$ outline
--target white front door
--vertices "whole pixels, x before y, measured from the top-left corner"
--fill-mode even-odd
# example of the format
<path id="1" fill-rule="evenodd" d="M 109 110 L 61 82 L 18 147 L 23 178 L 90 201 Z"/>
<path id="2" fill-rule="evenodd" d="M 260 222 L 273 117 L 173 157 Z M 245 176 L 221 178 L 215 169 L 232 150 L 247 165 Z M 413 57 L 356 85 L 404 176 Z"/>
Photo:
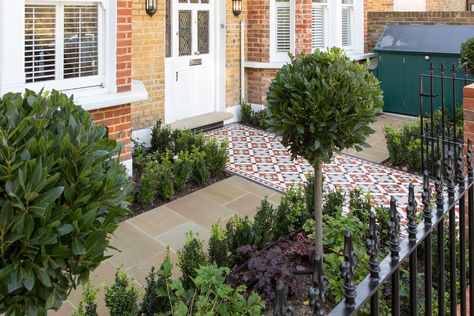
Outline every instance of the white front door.
<path id="1" fill-rule="evenodd" d="M 172 82 L 168 91 L 172 95 L 165 108 L 166 114 L 166 121 L 170 123 L 174 121 L 214 111 L 215 107 L 215 82 L 214 77 L 215 49 L 213 40 L 214 26 L 214 0 L 172 0 L 172 46 L 171 67 L 169 67 L 167 79 Z"/>

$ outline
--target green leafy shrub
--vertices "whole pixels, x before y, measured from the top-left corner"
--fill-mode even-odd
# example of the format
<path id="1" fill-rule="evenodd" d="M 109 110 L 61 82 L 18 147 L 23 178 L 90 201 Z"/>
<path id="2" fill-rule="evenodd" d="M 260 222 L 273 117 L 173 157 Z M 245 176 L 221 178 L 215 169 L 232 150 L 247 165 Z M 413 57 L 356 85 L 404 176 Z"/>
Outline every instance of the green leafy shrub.
<path id="1" fill-rule="evenodd" d="M 151 147 L 153 151 L 157 151 L 161 153 L 165 153 L 167 149 L 172 148 L 172 136 L 173 132 L 169 126 L 163 124 L 161 120 L 158 120 L 152 130 Z"/>
<path id="2" fill-rule="evenodd" d="M 417 171 L 421 172 L 421 130 L 419 120 L 409 123 L 405 123 L 401 129 L 390 125 L 384 126 L 384 130 L 386 141 L 391 163 L 397 166 L 406 167 L 412 171 Z M 462 106 L 458 106 L 455 112 L 457 125 L 454 127 L 454 121 L 453 114 L 446 110 L 444 119 L 445 123 L 445 133 L 453 134 L 454 128 L 458 136 L 463 134 L 463 125 L 458 123 L 463 121 L 463 110 Z M 442 111 L 437 109 L 433 115 L 433 131 L 437 135 L 442 133 Z M 433 152 L 432 148 L 428 148 L 427 156 L 434 161 L 438 160 L 442 153 L 436 147 Z M 431 119 L 429 118 L 424 120 L 425 127 L 431 128 Z"/>
<path id="3" fill-rule="evenodd" d="M 206 159 L 206 163 L 209 169 L 210 175 L 215 175 L 224 172 L 226 167 L 227 159 L 227 142 L 219 142 L 214 139 L 212 139 L 205 142 L 203 148 L 205 155 Z"/>
<path id="4" fill-rule="evenodd" d="M 193 286 L 189 290 L 181 281 L 173 281 L 169 286 L 171 290 L 169 299 L 173 302 L 172 315 L 214 315 L 218 316 L 239 315 L 257 316 L 262 314 L 265 304 L 258 294 L 252 292 L 247 299 L 244 295 L 245 291 L 245 287 L 241 286 L 234 289 L 229 285 L 225 284 L 226 275 L 230 272 L 228 268 L 218 267 L 214 264 L 212 265 L 203 265 L 196 270 L 196 276 L 193 280 Z"/>
<path id="5" fill-rule="evenodd" d="M 176 154 L 185 151 L 191 152 L 194 147 L 195 147 L 201 150 L 203 149 L 205 141 L 204 142 L 204 137 L 202 133 L 196 133 L 192 131 L 188 130 L 177 130 L 173 133 L 174 147 L 174 153 Z"/>
<path id="6" fill-rule="evenodd" d="M 265 130 L 268 129 L 269 125 L 268 124 L 269 114 L 268 109 L 264 108 L 258 111 L 253 110 L 251 105 L 249 104 L 243 103 L 245 104 L 241 104 L 241 123 L 260 128 Z"/>
<path id="7" fill-rule="evenodd" d="M 257 209 L 256 213 L 254 217 L 253 230 L 254 240 L 254 244 L 258 249 L 273 239 L 273 234 L 272 230 L 273 224 L 273 218 L 275 210 L 274 211 L 273 205 L 269 203 L 267 199 L 262 200 L 260 205 Z"/>
<path id="8" fill-rule="evenodd" d="M 191 156 L 188 151 L 181 151 L 176 158 L 173 164 L 174 183 L 177 190 L 182 190 L 191 178 L 193 170 L 193 161 Z"/>
<path id="9" fill-rule="evenodd" d="M 192 287 L 194 278 L 197 274 L 197 269 L 207 263 L 207 259 L 205 254 L 203 250 L 203 242 L 198 239 L 198 235 L 195 236 L 191 231 L 187 233 L 187 237 L 186 242 L 182 249 L 178 251 L 178 266 L 180 267 L 182 274 L 181 280 L 186 289 Z"/>
<path id="10" fill-rule="evenodd" d="M 171 200 L 174 195 L 174 176 L 172 167 L 171 162 L 167 156 L 165 156 L 162 161 L 158 168 L 158 172 L 155 176 L 157 181 L 157 185 L 158 193 L 163 200 L 167 201 Z"/>
<path id="11" fill-rule="evenodd" d="M 342 212 L 345 200 L 345 196 L 344 193 L 342 193 L 340 189 L 336 189 L 325 194 L 325 202 L 323 208 L 323 214 L 328 215 L 332 217 L 336 217 L 342 215 Z"/>
<path id="12" fill-rule="evenodd" d="M 142 205 L 147 205 L 152 203 L 155 199 L 157 195 L 158 186 L 158 182 L 157 175 L 160 171 L 160 164 L 157 160 L 153 160 L 148 162 L 145 164 L 140 180 L 139 200 Z"/>
<path id="13" fill-rule="evenodd" d="M 122 270 L 118 270 L 115 275 L 115 280 L 113 285 L 109 287 L 105 287 L 105 304 L 108 309 L 111 316 L 136 316 L 139 310 L 138 299 L 139 292 L 137 287 L 132 284 L 128 276 Z"/>
<path id="14" fill-rule="evenodd" d="M 206 160 L 206 156 L 204 152 L 199 151 L 197 147 L 194 147 L 194 148 L 191 155 L 192 156 L 193 166 L 193 170 L 192 177 L 195 182 L 200 185 L 203 185 L 208 183 L 210 178 L 210 174 L 209 167 L 207 164 Z"/>
<path id="15" fill-rule="evenodd" d="M 226 226 L 227 244 L 228 250 L 230 253 L 231 257 L 230 259 L 232 263 L 240 263 L 246 260 L 247 256 L 243 255 L 239 250 L 240 247 L 248 245 L 254 245 L 254 240 L 253 229 L 252 224 L 247 216 L 241 218 L 235 215 L 227 222 Z"/>
<path id="16" fill-rule="evenodd" d="M 170 311 L 171 307 L 167 294 L 167 286 L 171 281 L 172 270 L 173 266 L 169 254 L 169 249 L 168 247 L 166 256 L 157 272 L 154 267 L 153 267 L 146 279 L 147 284 L 146 285 L 145 292 L 141 306 L 141 310 L 144 316 L 152 316 Z"/>
<path id="17" fill-rule="evenodd" d="M 302 227 L 305 222 L 312 216 L 312 212 L 307 208 L 303 194 L 303 189 L 298 187 L 289 189 L 282 198 L 280 203 L 275 212 L 275 218 L 273 228 L 273 233 L 276 239 L 287 234 L 296 228 Z"/>
<path id="18" fill-rule="evenodd" d="M 376 216 L 378 227 L 379 234 L 380 238 L 380 243 L 384 246 L 388 246 L 390 239 L 388 222 L 389 222 L 390 217 L 388 208 L 380 206 L 376 206 L 375 209 Z"/>
<path id="19" fill-rule="evenodd" d="M 99 292 L 99 288 L 95 288 L 89 281 L 84 286 L 82 294 L 82 298 L 77 309 L 73 312 L 73 316 L 98 316 L 96 298 L 97 300 L 97 293 Z"/>
<path id="20" fill-rule="evenodd" d="M 46 309 L 58 309 L 72 288 L 87 281 L 90 273 L 105 259 L 104 252 L 109 246 L 107 235 L 115 230 L 119 221 L 128 213 L 128 197 L 133 188 L 124 168 L 116 158 L 120 153 L 121 146 L 114 140 L 107 139 L 107 128 L 96 126 L 90 114 L 74 104 L 72 98 L 55 91 L 39 95 L 27 90 L 24 95 L 9 93 L 0 98 L 0 228 L 0 312 L 9 315 L 44 314 Z"/>
<path id="21" fill-rule="evenodd" d="M 216 263 L 218 266 L 223 267 L 227 266 L 229 262 L 227 246 L 227 239 L 226 232 L 222 229 L 220 220 L 212 225 L 211 234 L 209 241 L 209 246 L 208 253 L 209 261 L 212 263 Z"/>
<path id="22" fill-rule="evenodd" d="M 138 142 L 132 139 L 133 143 L 133 163 L 139 166 L 143 166 L 147 160 L 147 156 L 148 152 L 143 142 Z"/>
<path id="23" fill-rule="evenodd" d="M 351 215 L 357 217 L 361 222 L 365 223 L 369 223 L 369 216 L 372 208 L 371 201 L 371 197 L 370 193 L 363 194 L 362 189 L 358 188 L 355 188 L 349 192 L 349 207 Z"/>
<path id="24" fill-rule="evenodd" d="M 471 74 L 474 75 L 474 37 L 471 38 L 461 45 L 461 53 L 460 62 L 462 67 L 467 67 L 470 71 Z"/>

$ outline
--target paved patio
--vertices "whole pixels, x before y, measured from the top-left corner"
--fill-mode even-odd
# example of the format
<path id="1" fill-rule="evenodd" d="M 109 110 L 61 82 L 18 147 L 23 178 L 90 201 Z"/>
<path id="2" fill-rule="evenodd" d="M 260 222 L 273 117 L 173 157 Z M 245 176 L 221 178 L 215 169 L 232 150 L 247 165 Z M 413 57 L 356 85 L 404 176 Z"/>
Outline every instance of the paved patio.
<path id="1" fill-rule="evenodd" d="M 172 259 L 175 263 L 177 258 L 176 251 L 181 249 L 185 241 L 185 233 L 191 230 L 198 233 L 201 239 L 208 240 L 210 236 L 210 229 L 213 223 L 220 219 L 224 225 L 233 214 L 253 216 L 262 199 L 268 197 L 269 201 L 277 205 L 281 197 L 280 193 L 240 177 L 234 176 L 196 192 L 121 223 L 111 242 L 113 246 L 121 250 L 121 253 L 110 249 L 109 254 L 113 256 L 104 262 L 98 269 L 91 274 L 91 280 L 94 285 L 98 286 L 104 283 L 109 285 L 113 282 L 115 270 L 121 266 L 130 275 L 136 278 L 138 283 L 145 284 L 145 278 L 152 266 L 159 267 L 165 255 L 166 245 L 170 246 Z M 71 316 L 74 307 L 79 304 L 81 290 L 72 292 L 68 300 L 58 313 L 49 313 L 52 315 Z M 100 291 L 98 303 L 98 309 L 99 315 L 108 315 L 107 311 L 103 302 L 103 290 Z M 174 275 L 179 277 L 179 271 L 175 268 Z"/>
<path id="2" fill-rule="evenodd" d="M 258 205 L 266 196 L 275 205 L 279 203 L 281 192 L 294 180 L 301 181 L 310 167 L 301 159 L 297 164 L 291 163 L 279 164 L 278 160 L 287 162 L 287 152 L 270 134 L 236 124 L 214 132 L 231 140 L 229 170 L 235 172 L 239 163 L 250 164 L 250 171 L 260 176 L 264 171 L 259 172 L 259 164 L 274 161 L 278 171 L 277 180 L 283 179 L 283 185 L 273 182 L 274 176 L 264 176 L 255 178 L 234 176 L 196 192 L 121 223 L 110 243 L 122 252 L 109 251 L 110 258 L 91 274 L 91 280 L 94 285 L 98 286 L 104 283 L 109 285 L 113 282 L 115 270 L 120 266 L 140 284 L 145 284 L 145 278 L 152 266 L 158 267 L 164 258 L 166 246 L 170 246 L 172 259 L 176 262 L 176 253 L 184 244 L 186 232 L 190 230 L 198 233 L 202 240 L 209 240 L 211 225 L 219 219 L 224 223 L 234 214 L 253 216 Z M 385 204 L 390 194 L 406 196 L 407 185 L 412 176 L 359 159 L 349 156 L 339 156 L 332 165 L 325 165 L 325 175 L 332 188 L 335 184 L 348 188 L 347 183 L 352 181 L 349 186 L 356 185 L 367 189 L 371 187 L 376 189 L 381 203 Z M 374 126 L 377 133 L 368 140 L 373 147 L 358 153 L 349 152 L 361 158 L 378 162 L 385 160 L 388 156 L 385 147 L 385 140 L 382 130 L 383 125 L 390 123 L 398 126 L 402 125 L 405 118 L 383 114 Z M 59 312 L 49 314 L 69 316 L 80 301 L 80 289 L 72 293 Z M 103 290 L 100 291 L 98 302 L 99 315 L 108 315 L 103 300 Z M 259 156 L 253 154 L 262 149 L 265 153 Z M 253 145 L 257 143 L 264 144 L 268 142 L 271 146 Z M 249 154 L 250 162 L 246 162 L 245 154 Z M 279 151 L 285 155 L 280 156 L 274 154 Z M 178 277 L 179 271 L 175 268 L 174 274 Z M 253 136 L 260 141 L 254 142 Z M 244 158 L 244 162 L 237 161 Z"/>

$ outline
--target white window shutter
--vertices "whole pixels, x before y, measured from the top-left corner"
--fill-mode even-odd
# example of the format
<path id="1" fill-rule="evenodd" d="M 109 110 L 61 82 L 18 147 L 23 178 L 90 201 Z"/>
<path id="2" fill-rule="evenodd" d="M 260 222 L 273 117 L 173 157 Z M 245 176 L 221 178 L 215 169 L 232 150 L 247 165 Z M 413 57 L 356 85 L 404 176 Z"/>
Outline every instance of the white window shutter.
<path id="1" fill-rule="evenodd" d="M 59 3 L 50 5 L 25 4 L 25 67 L 26 83 L 86 77 L 97 76 L 99 71 L 99 13 L 98 4 L 79 4 L 71 5 Z"/>
<path id="2" fill-rule="evenodd" d="M 291 25 L 290 0 L 276 0 L 276 52 L 281 53 L 290 52 L 291 48 Z"/>
<path id="3" fill-rule="evenodd" d="M 54 80 L 56 76 L 56 5 L 25 5 L 25 74 L 27 83 L 50 80 Z"/>
<path id="4" fill-rule="evenodd" d="M 352 7 L 348 6 L 344 6 L 342 9 L 342 45 L 343 47 L 352 46 Z"/>
<path id="5" fill-rule="evenodd" d="M 325 5 L 318 4 L 313 2 L 312 9 L 312 49 L 313 51 L 318 48 L 324 48 L 326 45 L 326 9 Z"/>
<path id="6" fill-rule="evenodd" d="M 64 78 L 73 78 L 91 76 L 98 74 L 99 42 L 98 44 L 98 9 L 97 5 L 66 5 L 64 8 Z"/>

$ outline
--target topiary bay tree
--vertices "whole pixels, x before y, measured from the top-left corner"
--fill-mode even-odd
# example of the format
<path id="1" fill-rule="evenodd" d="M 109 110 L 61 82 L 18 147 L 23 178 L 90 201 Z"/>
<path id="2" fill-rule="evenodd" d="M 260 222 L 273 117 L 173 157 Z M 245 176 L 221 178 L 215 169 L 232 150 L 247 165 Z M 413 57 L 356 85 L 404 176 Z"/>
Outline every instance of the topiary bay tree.
<path id="1" fill-rule="evenodd" d="M 461 50 L 460 63 L 462 67 L 466 67 L 469 71 L 471 75 L 474 75 L 474 37 L 471 38 L 461 45 Z"/>
<path id="2" fill-rule="evenodd" d="M 297 59 L 291 56 L 291 63 L 283 66 L 272 82 L 267 95 L 268 108 L 270 115 L 269 123 L 271 130 L 282 137 L 282 143 L 288 147 L 293 157 L 300 156 L 308 160 L 315 170 L 314 203 L 316 226 L 316 253 L 322 256 L 323 252 L 322 219 L 322 164 L 330 161 L 334 154 L 349 148 L 360 150 L 366 145 L 365 140 L 374 131 L 370 128 L 370 124 L 376 121 L 376 115 L 381 109 L 383 105 L 383 98 L 378 81 L 372 74 L 367 71 L 366 66 L 350 60 L 340 48 L 332 48 L 325 51 L 317 51 L 309 55 L 303 55 Z"/>
<path id="3" fill-rule="evenodd" d="M 116 228 L 119 220 L 128 212 L 128 197 L 132 189 L 132 184 L 117 158 L 120 153 L 120 145 L 114 140 L 108 139 L 106 128 L 96 126 L 89 113 L 74 104 L 71 98 L 57 92 L 37 94 L 27 90 L 24 95 L 10 93 L 0 98 L 0 312 L 9 315 L 44 315 L 48 309 L 58 309 L 74 287 L 88 279 L 90 271 L 98 267 L 105 258 L 104 252 L 109 246 L 109 236 Z"/>

